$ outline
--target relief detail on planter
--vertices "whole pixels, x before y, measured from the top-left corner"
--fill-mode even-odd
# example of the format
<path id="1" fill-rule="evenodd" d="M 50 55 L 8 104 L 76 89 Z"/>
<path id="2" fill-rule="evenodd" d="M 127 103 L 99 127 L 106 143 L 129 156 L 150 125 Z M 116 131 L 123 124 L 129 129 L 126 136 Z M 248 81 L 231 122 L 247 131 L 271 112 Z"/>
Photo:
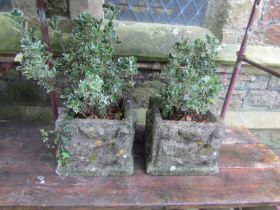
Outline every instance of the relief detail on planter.
<path id="1" fill-rule="evenodd" d="M 175 121 L 163 120 L 159 110 L 154 100 L 151 100 L 149 109 L 147 113 L 146 124 L 146 143 L 147 173 L 154 175 L 187 175 L 191 176 L 204 175 L 212 175 L 218 173 L 218 169 L 217 160 L 219 156 L 221 146 L 225 131 L 222 121 L 210 111 L 207 113 L 208 123 L 197 123 L 185 121 Z"/>
<path id="2" fill-rule="evenodd" d="M 132 104 L 130 100 L 125 100 L 125 116 L 123 120 L 84 119 L 73 119 L 69 120 L 65 111 L 61 114 L 56 122 L 56 130 L 59 134 L 64 131 L 67 125 L 69 132 L 69 141 L 63 142 L 61 140 L 58 151 L 66 151 L 69 156 L 66 163 L 63 164 L 59 161 L 56 172 L 60 175 L 73 176 L 112 176 L 133 175 L 133 162 L 132 149 L 134 140 L 136 116 L 132 108 Z"/>

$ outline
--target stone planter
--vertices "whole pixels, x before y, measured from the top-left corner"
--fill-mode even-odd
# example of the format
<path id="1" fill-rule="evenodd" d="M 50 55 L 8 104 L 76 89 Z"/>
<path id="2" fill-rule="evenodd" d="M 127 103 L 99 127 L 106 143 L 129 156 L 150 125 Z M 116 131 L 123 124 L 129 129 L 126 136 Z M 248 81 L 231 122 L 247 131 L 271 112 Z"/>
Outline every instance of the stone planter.
<path id="1" fill-rule="evenodd" d="M 69 119 L 64 111 L 56 121 L 56 131 L 61 134 L 58 149 L 58 165 L 56 171 L 58 175 L 73 176 L 118 176 L 133 175 L 133 161 L 132 150 L 134 138 L 136 117 L 130 100 L 125 100 L 124 106 L 125 106 L 124 120 L 79 119 Z M 67 152 L 66 158 L 62 155 L 63 150 Z"/>
<path id="2" fill-rule="evenodd" d="M 157 175 L 187 175 L 191 176 L 206 175 L 212 175 L 218 173 L 217 159 L 218 159 L 222 142 L 224 136 L 225 130 L 224 126 L 219 117 L 210 112 L 207 113 L 207 118 L 209 119 L 209 123 L 204 124 L 184 121 L 173 121 L 163 120 L 159 110 L 154 100 L 151 100 L 149 109 L 147 113 L 146 124 L 146 169 L 148 174 Z"/>

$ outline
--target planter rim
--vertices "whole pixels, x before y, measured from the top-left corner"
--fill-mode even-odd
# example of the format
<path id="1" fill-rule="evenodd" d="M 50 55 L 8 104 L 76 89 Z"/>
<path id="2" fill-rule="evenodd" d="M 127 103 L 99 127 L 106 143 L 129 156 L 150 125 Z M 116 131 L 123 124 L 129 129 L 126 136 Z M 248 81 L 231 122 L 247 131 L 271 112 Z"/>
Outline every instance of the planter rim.
<path id="1" fill-rule="evenodd" d="M 211 121 L 210 119 L 208 123 L 199 123 L 191 121 L 183 121 L 169 120 L 165 120 L 163 119 L 158 106 L 157 99 L 159 98 L 151 98 L 150 101 L 149 109 L 153 109 L 154 113 L 155 113 L 155 117 L 158 121 L 167 123 L 186 124 L 204 125 L 214 124 L 218 124 L 223 123 L 222 119 L 217 115 L 215 114 L 209 109 L 206 114 L 207 115 L 209 116 L 210 114 Z"/>
<path id="2" fill-rule="evenodd" d="M 88 122 L 86 121 L 95 122 L 93 121 L 100 122 L 105 122 L 116 123 L 120 123 L 130 121 L 132 120 L 133 109 L 132 105 L 132 101 L 133 100 L 125 98 L 123 104 L 124 102 L 124 118 L 120 120 L 112 119 L 93 119 L 85 118 L 87 119 L 79 118 L 72 118 L 71 121 L 82 122 Z M 66 108 L 62 107 L 64 108 L 60 108 L 58 117 L 56 121 L 59 121 L 62 117 L 63 119 L 68 116 L 69 116 L 66 110 Z"/>

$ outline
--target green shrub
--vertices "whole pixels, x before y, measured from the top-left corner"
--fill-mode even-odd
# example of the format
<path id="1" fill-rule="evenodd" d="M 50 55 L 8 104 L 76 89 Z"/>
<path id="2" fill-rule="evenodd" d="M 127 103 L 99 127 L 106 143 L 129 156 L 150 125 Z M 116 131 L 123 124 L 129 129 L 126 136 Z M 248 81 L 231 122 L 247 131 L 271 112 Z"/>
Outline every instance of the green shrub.
<path id="1" fill-rule="evenodd" d="M 57 69 L 54 67 L 49 67 L 48 64 L 49 62 L 53 62 L 53 54 L 45 54 L 45 46 L 40 39 L 38 39 L 35 28 L 28 25 L 28 21 L 23 18 L 24 15 L 23 12 L 17 9 L 15 9 L 11 12 L 11 16 L 14 20 L 15 27 L 13 28 L 21 33 L 21 41 L 20 39 L 21 44 L 22 52 L 16 55 L 15 61 L 19 61 L 21 65 L 17 68 L 22 74 L 22 75 L 28 79 L 32 79 L 36 81 L 39 85 L 43 87 L 49 92 L 54 90 L 56 81 Z"/>
<path id="2" fill-rule="evenodd" d="M 17 69 L 28 79 L 34 79 L 49 92 L 53 90 L 58 90 L 63 93 L 64 104 L 68 111 L 85 117 L 98 118 L 105 118 L 107 110 L 111 107 L 117 107 L 122 97 L 128 93 L 130 89 L 134 84 L 132 76 L 137 73 L 136 60 L 134 57 L 123 57 L 115 58 L 114 53 L 113 44 L 118 42 L 116 34 L 113 28 L 113 19 L 116 11 L 112 5 L 103 5 L 104 12 L 107 19 L 106 21 L 96 19 L 87 13 L 83 13 L 74 20 L 75 26 L 70 37 L 62 47 L 64 51 L 61 58 L 56 58 L 51 54 L 45 55 L 45 45 L 39 40 L 33 27 L 28 27 L 28 21 L 23 17 L 23 13 L 18 10 L 14 10 L 12 14 L 17 27 L 22 35 L 21 41 L 22 53 L 18 54 L 16 58 L 21 64 Z M 50 22 L 51 27 L 60 37 L 62 33 L 57 30 L 57 21 L 54 17 Z M 49 67 L 49 63 L 54 64 Z"/>
<path id="3" fill-rule="evenodd" d="M 209 36 L 206 37 L 206 42 L 200 39 L 196 39 L 193 43 L 187 40 L 184 40 L 175 44 L 169 57 L 169 61 L 163 72 L 163 76 L 167 81 L 167 85 L 162 89 L 160 107 L 162 114 L 164 118 L 174 118 L 175 115 L 179 119 L 186 115 L 204 115 L 208 110 L 210 105 L 213 104 L 215 96 L 217 95 L 220 89 L 219 80 L 216 73 L 216 67 L 215 58 L 217 55 L 217 41 Z"/>

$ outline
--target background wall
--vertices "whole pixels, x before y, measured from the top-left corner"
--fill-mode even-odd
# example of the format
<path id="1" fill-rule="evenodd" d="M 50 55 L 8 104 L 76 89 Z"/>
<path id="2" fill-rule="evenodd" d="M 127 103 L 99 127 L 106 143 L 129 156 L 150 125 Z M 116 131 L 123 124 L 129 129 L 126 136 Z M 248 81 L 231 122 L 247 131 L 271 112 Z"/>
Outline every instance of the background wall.
<path id="1" fill-rule="evenodd" d="M 244 125 L 249 128 L 265 142 L 280 154 L 280 80 L 253 67 L 243 66 L 242 74 L 236 88 L 227 121 L 228 125 Z M 127 40 L 134 40 L 124 42 L 123 47 L 128 53 L 146 55 L 141 62 L 135 98 L 138 103 L 140 123 L 145 121 L 141 117 L 144 113 L 150 95 L 157 94 L 162 84 L 160 80 L 160 70 L 166 60 L 166 56 L 175 39 L 180 39 L 183 35 L 195 37 L 201 34 L 201 29 L 187 26 L 173 27 L 169 25 L 149 24 L 132 23 L 118 24 L 121 29 L 121 37 Z M 218 73 L 224 88 L 217 101 L 214 108 L 219 112 L 221 107 L 231 75 L 237 51 L 245 30 L 253 2 L 253 0 L 209 0 L 206 19 L 204 26 L 210 29 L 223 43 Z M 263 0 L 260 6 L 256 24 L 250 35 L 250 44 L 253 45 L 248 52 L 251 58 L 276 69 L 280 72 L 280 0 Z M 26 118 L 26 114 L 32 116 L 29 106 L 43 107 L 50 104 L 43 91 L 38 88 L 34 82 L 26 81 L 15 71 L 3 74 L 0 69 L 0 106 L 5 107 L 0 109 L 0 118 L 12 116 Z M 47 13 L 49 17 L 54 14 L 68 18 L 77 16 L 80 12 L 87 10 L 92 14 L 99 18 L 103 17 L 102 8 L 103 0 L 46 0 L 48 7 Z M 29 17 L 36 17 L 35 0 L 12 0 L 12 6 L 21 8 Z M 40 108 L 34 113 L 39 113 L 35 118 L 42 118 L 47 117 Z M 3 50 L 0 54 L 0 62 L 5 60 Z M 7 35 L 0 36 L 1 40 L 8 39 Z M 123 52 L 122 47 L 116 51 Z M 161 40 L 159 45 L 155 40 Z M 2 27 L 5 23 L 0 21 Z"/>
<path id="2" fill-rule="evenodd" d="M 238 43 L 241 41 L 249 16 L 253 2 L 253 0 L 208 0 L 208 7 L 206 23 L 206 27 L 209 27 L 215 33 L 220 30 L 222 30 L 223 40 L 224 43 Z M 280 0 L 262 0 L 259 10 L 258 19 L 255 27 L 251 34 L 250 39 L 251 43 L 265 45 L 270 44 L 280 46 L 280 39 L 279 35 L 280 29 Z M 90 11 L 95 17 L 103 17 L 102 8 L 103 0 L 51 0 L 46 0 L 48 6 L 47 15 L 50 16 L 54 14 L 66 17 L 74 17 L 86 10 Z M 18 7 L 24 10 L 25 13 L 29 16 L 36 16 L 35 0 L 11 0 L 13 7 Z M 7 0 L 0 0 L 5 1 Z"/>
<path id="3" fill-rule="evenodd" d="M 276 46 L 280 46 L 280 35 L 279 37 L 280 29 L 280 0 L 263 0 L 259 8 L 258 18 L 255 26 L 250 36 L 250 42 L 253 44 L 272 45 Z M 229 8 L 228 21 L 224 28 L 224 32 L 223 41 L 226 43 L 237 43 L 241 42 L 250 13 L 252 5 L 253 0 L 228 0 Z"/>

